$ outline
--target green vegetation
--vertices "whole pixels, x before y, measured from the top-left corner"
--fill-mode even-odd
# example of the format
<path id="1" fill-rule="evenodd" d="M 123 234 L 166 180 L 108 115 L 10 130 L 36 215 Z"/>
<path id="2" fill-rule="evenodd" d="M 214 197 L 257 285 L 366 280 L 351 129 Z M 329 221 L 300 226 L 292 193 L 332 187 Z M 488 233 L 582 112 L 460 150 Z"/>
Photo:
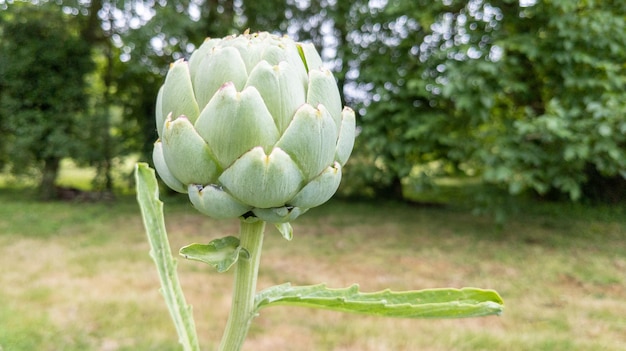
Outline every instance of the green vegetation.
<path id="1" fill-rule="evenodd" d="M 622 1 L 583 2 L 561 1 L 458 1 L 388 0 L 383 9 L 371 10 L 372 15 L 357 19 L 348 32 L 365 43 L 353 49 L 351 64 L 359 67 L 358 86 L 369 93 L 373 101 L 366 100 L 361 121 L 363 133 L 355 149 L 364 169 L 355 175 L 380 194 L 398 192 L 397 184 L 416 170 L 415 166 L 433 165 L 432 169 L 422 173 L 425 180 L 452 174 L 477 176 L 514 194 L 529 192 L 572 199 L 590 198 L 614 201 L 626 195 L 626 182 L 622 173 L 626 166 L 624 123 L 626 80 L 626 50 L 615 43 L 626 41 L 626 4 Z"/>
<path id="2" fill-rule="evenodd" d="M 255 322 L 246 350 L 619 350 L 626 344 L 626 175 L 626 46 L 626 1 L 427 1 L 423 0 L 351 1 L 164 1 L 0 1 L 0 313 L 0 350 L 178 350 L 175 332 L 162 299 L 135 198 L 116 188 L 129 177 L 128 154 L 147 161 L 157 138 L 154 122 L 156 94 L 169 63 L 187 55 L 205 39 L 250 30 L 274 30 L 314 42 L 337 77 L 345 102 L 359 112 L 356 153 L 347 166 L 342 187 L 344 194 L 371 195 L 378 202 L 345 202 L 337 199 L 295 221 L 292 243 L 268 232 L 258 289 L 279 283 L 312 284 L 323 281 L 338 289 L 359 281 L 362 291 L 474 286 L 497 289 L 508 305 L 503 317 L 434 321 L 384 319 L 287 307 L 265 310 Z M 179 268 L 185 292 L 195 311 L 202 345 L 210 349 L 209 340 L 219 340 L 229 307 L 230 273 L 219 274 L 201 264 L 180 259 Z M 173 249 L 194 242 L 204 242 L 237 232 L 237 221 L 211 221 L 193 210 L 185 197 L 171 195 L 165 205 Z M 91 202 L 99 196 L 74 197 L 73 202 L 36 202 L 39 197 L 55 197 L 56 186 L 89 189 L 116 191 L 116 201 Z M 495 224 L 492 216 L 476 214 L 477 207 L 508 218 Z M 24 183 L 3 175 L 7 172 L 34 175 Z M 395 202 L 406 197 L 430 204 L 421 206 Z M 597 198 L 616 205 L 584 206 Z M 68 159 L 89 169 L 64 168 Z M 580 201 L 552 203 L 548 199 Z"/>
<path id="3" fill-rule="evenodd" d="M 626 2 L 620 0 L 588 1 L 449 0 L 321 1 L 208 1 L 169 0 L 152 3 L 141 0 L 113 1 L 0 1 L 0 55 L 0 106 L 0 132 L 11 137 L 0 139 L 0 168 L 16 171 L 23 162 L 40 170 L 47 155 L 68 156 L 96 168 L 95 179 L 101 189 L 112 190 L 114 159 L 136 153 L 144 161 L 149 160 L 156 139 L 155 98 L 170 63 L 189 56 L 208 37 L 216 38 L 246 30 L 288 33 L 297 40 L 313 42 L 336 77 L 346 105 L 355 108 L 360 133 L 354 155 L 345 171 L 351 185 L 341 188 L 347 193 L 401 199 L 403 182 L 412 177 L 429 187 L 440 177 L 471 176 L 498 186 L 506 192 L 517 194 L 526 192 L 566 200 L 588 199 L 614 202 L 626 196 L 626 124 L 623 117 L 626 112 L 626 47 Z M 32 31 L 45 25 L 54 27 L 53 21 L 40 21 L 34 8 L 46 11 L 71 31 L 71 39 L 55 46 Z M 68 61 L 66 73 L 42 66 L 54 54 L 86 46 L 91 55 L 74 55 L 74 59 L 95 62 L 87 73 Z M 72 107 L 74 103 L 87 108 L 81 115 L 70 113 L 33 123 L 51 104 L 57 109 Z M 14 152 L 24 143 L 31 145 L 25 157 Z M 50 123 L 61 131 L 53 135 L 41 127 Z M 74 79 L 51 79 L 57 75 L 73 75 Z M 41 75 L 40 71 L 56 71 L 55 75 Z M 32 82 L 37 82 L 37 89 L 26 89 Z M 33 64 L 33 51 L 38 53 L 37 64 Z M 78 121 L 63 129 L 69 119 Z M 66 82 L 77 83 L 72 90 Z M 80 79 L 86 73 L 86 84 Z"/>
<path id="4" fill-rule="evenodd" d="M 288 281 L 297 284 L 327 283 L 331 287 L 346 287 L 358 281 L 362 291 L 376 291 L 387 287 L 404 290 L 444 286 L 476 286 L 497 289 L 507 303 L 504 316 L 458 320 L 416 320 L 386 319 L 290 307 L 263 310 L 253 326 L 245 350 L 416 350 L 619 350 L 626 341 L 626 325 L 624 321 L 626 293 L 626 207 L 587 208 L 577 205 L 542 203 L 526 207 L 499 230 L 490 218 L 472 215 L 463 207 L 410 207 L 399 203 L 347 202 L 337 200 L 313 210 L 294 223 L 294 241 L 286 242 L 278 233 L 268 232 L 261 264 L 259 289 Z M 1 189 L 0 200 L 0 266 L 4 267 L 0 279 L 0 345 L 5 351 L 38 350 L 178 350 L 176 335 L 158 289 L 158 282 L 134 197 L 122 197 L 113 203 L 41 203 L 21 189 Z M 188 302 L 192 304 L 203 348 L 212 349 L 211 341 L 219 340 L 229 307 L 230 273 L 219 273 L 200 263 L 179 259 L 179 271 Z M 198 214 L 183 197 L 164 198 L 167 223 L 173 250 L 192 242 L 204 243 L 237 230 L 237 221 L 215 221 Z"/>
<path id="5" fill-rule="evenodd" d="M 23 174 L 36 168 L 42 175 L 39 187 L 40 198 L 51 199 L 55 197 L 54 187 L 62 159 L 68 157 L 78 157 L 80 150 L 85 148 L 82 138 L 84 114 L 87 107 L 87 85 L 84 76 L 93 69 L 89 46 L 77 35 L 78 28 L 55 7 L 27 5 L 20 2 L 10 13 L 0 15 L 0 93 L 0 130 L 4 134 L 0 141 L 0 170 L 7 165 L 13 173 Z"/>

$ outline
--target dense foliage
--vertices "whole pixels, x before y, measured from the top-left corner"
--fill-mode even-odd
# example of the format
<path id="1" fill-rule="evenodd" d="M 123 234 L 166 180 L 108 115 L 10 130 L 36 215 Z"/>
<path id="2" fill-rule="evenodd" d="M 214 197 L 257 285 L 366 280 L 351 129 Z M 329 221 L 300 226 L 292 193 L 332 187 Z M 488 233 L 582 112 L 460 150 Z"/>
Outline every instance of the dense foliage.
<path id="1" fill-rule="evenodd" d="M 626 66 L 626 4 L 620 1 L 586 1 L 476 0 L 468 1 L 384 0 L 380 1 L 276 0 L 266 2 L 214 0 L 203 1 L 171 0 L 151 4 L 141 1 L 116 2 L 101 0 L 82 2 L 66 0 L 58 7 L 80 21 L 82 39 L 88 43 L 98 64 L 90 89 L 91 114 L 102 113 L 102 119 L 93 117 L 85 128 L 101 131 L 92 135 L 89 162 L 101 166 L 98 160 L 141 151 L 146 159 L 156 137 L 153 122 L 155 94 L 170 61 L 187 56 L 208 36 L 215 37 L 241 32 L 248 28 L 286 33 L 315 43 L 340 83 L 345 103 L 358 109 L 360 132 L 357 148 L 346 175 L 344 191 L 379 196 L 401 197 L 408 180 L 424 186 L 440 176 L 470 177 L 495 184 L 513 195 L 528 191 L 545 196 L 617 199 L 626 193 Z M 9 14 L 19 6 L 0 0 L 0 6 Z M 0 159 L 9 160 L 7 147 L 0 149 Z M 108 141 L 118 147 L 100 150 Z M 0 125 L 0 131 L 6 133 L 6 125 Z"/>
<path id="2" fill-rule="evenodd" d="M 626 5 L 621 2 L 594 2 L 544 1 L 525 8 L 515 1 L 483 1 L 456 2 L 440 7 L 417 2 L 391 1 L 361 26 L 369 30 L 360 39 L 375 38 L 361 49 L 362 62 L 358 81 L 369 83 L 371 100 L 365 100 L 362 141 L 363 158 L 371 171 L 362 173 L 376 186 L 393 193 L 399 181 L 417 171 L 426 175 L 449 174 L 479 176 L 486 181 L 504 186 L 513 195 L 529 189 L 540 194 L 564 193 L 572 199 L 616 194 L 615 186 L 620 186 L 623 195 L 626 166 L 626 65 L 626 49 L 620 44 L 626 41 Z"/>
<path id="3" fill-rule="evenodd" d="M 34 167 L 43 173 L 39 192 L 44 199 L 54 197 L 54 183 L 62 158 L 76 156 L 82 147 L 81 140 L 80 120 L 86 107 L 86 86 L 84 75 L 92 69 L 92 63 L 88 47 L 78 36 L 68 17 L 46 6 L 27 6 L 17 6 L 11 16 L 2 16 L 2 26 L 0 46 L 0 100 L 0 123 L 3 136 L 0 141 L 4 152 L 3 162 L 8 162 L 14 172 L 24 172 Z"/>

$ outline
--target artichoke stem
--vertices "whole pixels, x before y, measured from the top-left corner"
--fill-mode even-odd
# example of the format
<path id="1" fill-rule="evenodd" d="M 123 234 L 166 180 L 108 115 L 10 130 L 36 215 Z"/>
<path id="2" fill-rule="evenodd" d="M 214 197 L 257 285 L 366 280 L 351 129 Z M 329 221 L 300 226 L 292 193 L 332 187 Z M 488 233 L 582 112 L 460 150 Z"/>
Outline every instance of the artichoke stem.
<path id="1" fill-rule="evenodd" d="M 254 306 L 254 301 L 256 290 L 256 286 L 265 226 L 266 221 L 257 221 L 250 223 L 243 220 L 240 223 L 240 246 L 247 251 L 248 255 L 240 255 L 236 265 L 232 304 L 229 317 L 219 349 L 221 351 L 238 351 L 242 347 L 253 318 L 255 317 Z"/>

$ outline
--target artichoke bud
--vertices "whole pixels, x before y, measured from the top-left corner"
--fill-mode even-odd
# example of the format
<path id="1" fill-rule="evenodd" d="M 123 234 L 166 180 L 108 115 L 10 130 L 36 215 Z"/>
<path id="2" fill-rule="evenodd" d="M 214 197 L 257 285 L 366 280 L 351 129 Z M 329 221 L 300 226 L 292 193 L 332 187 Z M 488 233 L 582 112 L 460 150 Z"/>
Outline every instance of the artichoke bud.
<path id="1" fill-rule="evenodd" d="M 311 208 L 323 204 L 335 193 L 340 183 L 342 170 L 352 151 L 355 135 L 355 115 L 352 109 L 342 106 L 339 91 L 332 73 L 323 67 L 321 58 L 312 44 L 297 43 L 288 38 L 264 32 L 206 40 L 191 56 L 189 61 L 179 60 L 172 64 L 157 97 L 156 108 L 156 121 L 159 138 L 154 146 L 153 156 L 155 167 L 165 184 L 179 192 L 188 193 L 191 202 L 200 212 L 215 218 L 253 217 L 275 223 L 291 221 Z"/>

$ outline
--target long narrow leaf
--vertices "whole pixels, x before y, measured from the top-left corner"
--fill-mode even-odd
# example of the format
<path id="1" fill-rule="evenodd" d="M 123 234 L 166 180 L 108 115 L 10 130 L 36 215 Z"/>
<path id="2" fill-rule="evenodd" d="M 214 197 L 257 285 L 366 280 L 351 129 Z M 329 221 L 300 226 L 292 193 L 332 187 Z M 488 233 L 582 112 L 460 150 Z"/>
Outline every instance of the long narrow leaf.
<path id="1" fill-rule="evenodd" d="M 136 165 L 135 173 L 137 193 L 137 199 L 140 206 L 144 223 L 151 248 L 150 255 L 156 264 L 161 285 L 161 290 L 174 323 L 179 337 L 179 341 L 185 351 L 199 351 L 199 345 L 191 309 L 186 303 L 176 270 L 176 262 L 171 253 L 164 222 L 163 209 L 163 204 L 159 199 L 158 185 L 154 170 L 144 163 L 140 163 Z"/>
<path id="2" fill-rule="evenodd" d="M 452 318 L 473 317 L 502 314 L 503 308 L 503 302 L 501 298 L 495 291 L 472 288 L 454 289 L 431 289 L 415 291 L 397 292 L 386 290 L 370 293 L 360 292 L 358 285 L 340 289 L 330 289 L 325 284 L 299 287 L 287 284 L 271 287 L 258 293 L 255 300 L 257 311 L 264 307 L 280 305 L 302 306 L 339 311 L 389 317 L 414 318 Z"/>

